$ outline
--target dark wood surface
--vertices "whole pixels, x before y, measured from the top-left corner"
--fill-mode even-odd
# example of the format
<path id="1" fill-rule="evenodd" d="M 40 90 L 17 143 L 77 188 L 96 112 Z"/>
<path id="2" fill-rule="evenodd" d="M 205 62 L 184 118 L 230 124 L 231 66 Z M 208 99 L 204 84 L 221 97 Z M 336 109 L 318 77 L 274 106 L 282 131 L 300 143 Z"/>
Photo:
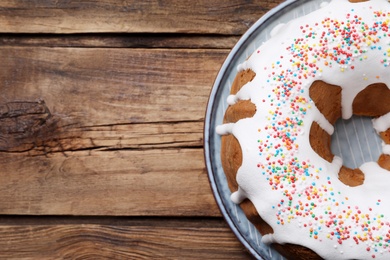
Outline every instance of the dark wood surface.
<path id="1" fill-rule="evenodd" d="M 222 217 L 211 191 L 203 159 L 203 123 L 206 105 L 213 82 L 226 56 L 243 33 L 268 10 L 276 6 L 281 0 L 257 1 L 236 0 L 192 1 L 135 1 L 97 0 L 85 1 L 29 1 L 5 0 L 0 3 L 0 259 L 157 259 L 251 259 L 250 255 L 234 235 Z"/>

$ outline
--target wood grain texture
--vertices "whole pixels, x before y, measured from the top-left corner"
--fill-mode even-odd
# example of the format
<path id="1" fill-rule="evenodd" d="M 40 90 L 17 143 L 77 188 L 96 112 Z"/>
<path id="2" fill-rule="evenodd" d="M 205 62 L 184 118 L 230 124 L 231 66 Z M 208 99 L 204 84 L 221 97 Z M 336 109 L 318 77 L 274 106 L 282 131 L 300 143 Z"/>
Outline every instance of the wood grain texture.
<path id="1" fill-rule="evenodd" d="M 176 49 L 115 49 L 93 48 L 51 48 L 1 47 L 0 54 L 2 61 L 0 68 L 0 79 L 3 83 L 1 87 L 0 105 L 13 101 L 34 101 L 38 99 L 44 100 L 52 114 L 58 114 L 67 124 L 96 125 L 109 125 L 113 123 L 162 122 L 169 122 L 202 120 L 204 116 L 204 110 L 212 84 L 220 67 L 229 51 L 225 50 L 204 49 L 206 50 Z"/>
<path id="2" fill-rule="evenodd" d="M 215 0 L 211 1 L 203 0 L 196 1 L 154 0 L 139 1 L 135 0 L 128 0 L 118 1 L 114 0 L 92 1 L 52 1 L 48 0 L 40 1 L 25 1 L 3 0 L 0 5 L 0 32 L 11 33 L 80 33 L 103 32 L 117 32 L 178 33 L 182 32 L 189 33 L 220 34 L 241 35 L 260 17 L 271 8 L 283 0 L 273 1 L 269 0 L 265 1 L 258 0 L 254 1 L 239 0 L 233 2 L 222 0 Z"/>
<path id="3" fill-rule="evenodd" d="M 0 53 L 4 58 L 0 72 L 0 80 L 5 84 L 1 86 L 0 103 L 0 158 L 4 171 L 0 172 L 1 214 L 106 215 L 135 215 L 216 216 L 220 215 L 211 192 L 203 162 L 202 139 L 204 111 L 213 79 L 227 51 L 221 50 L 103 49 L 2 47 Z"/>
<path id="4" fill-rule="evenodd" d="M 50 48 L 2 47 L 0 53 L 4 57 L 0 72 L 0 81 L 4 83 L 1 87 L 0 102 L 0 151 L 19 152 L 27 152 L 31 155 L 53 152 L 103 148 L 110 149 L 186 147 L 202 147 L 202 138 L 204 112 L 212 82 L 227 51 L 219 50 L 204 50 L 98 49 Z"/>
<path id="5" fill-rule="evenodd" d="M 49 225 L 45 224 L 31 225 L 0 225 L 0 258 L 7 259 L 140 259 L 251 259 L 250 255 L 244 249 L 222 219 L 214 220 L 208 219 L 197 222 L 184 220 L 157 220 L 149 219 L 145 221 L 129 221 L 125 224 L 106 225 L 98 224 L 65 224 Z"/>
<path id="6" fill-rule="evenodd" d="M 41 47 L 73 47 L 94 48 L 98 47 L 107 48 L 165 48 L 196 49 L 200 48 L 207 49 L 231 49 L 236 43 L 241 36 L 236 36 L 212 34 L 207 35 L 201 34 L 169 33 L 156 33 L 152 34 L 142 33 L 123 34 L 119 33 L 106 33 L 102 34 L 96 33 L 89 33 L 87 34 L 4 34 L 0 35 L 0 46 Z"/>
<path id="7" fill-rule="evenodd" d="M 0 160 L 2 167 L 0 174 L 0 214 L 35 215 L 94 215 L 165 216 L 221 216 L 211 191 L 203 161 L 203 153 L 201 149 L 151 149 L 149 150 L 137 150 L 102 152 L 81 151 L 77 152 L 56 153 L 45 156 L 25 156 L 17 154 L 1 155 Z"/>

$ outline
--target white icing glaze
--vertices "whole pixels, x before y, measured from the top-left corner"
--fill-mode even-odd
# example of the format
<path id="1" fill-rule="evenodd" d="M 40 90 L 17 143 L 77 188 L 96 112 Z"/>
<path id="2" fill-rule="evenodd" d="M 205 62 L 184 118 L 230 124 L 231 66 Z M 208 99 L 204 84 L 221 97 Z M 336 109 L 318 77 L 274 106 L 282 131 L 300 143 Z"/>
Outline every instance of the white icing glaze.
<path id="1" fill-rule="evenodd" d="M 277 25 L 271 30 L 270 35 L 271 37 L 275 36 L 277 34 L 284 28 L 285 24 L 283 23 Z"/>
<path id="2" fill-rule="evenodd" d="M 320 5 L 321 8 L 325 8 L 329 3 L 330 2 L 322 2 Z"/>
<path id="3" fill-rule="evenodd" d="M 390 155 L 390 145 L 388 145 L 384 143 L 382 143 L 383 153 L 384 154 Z"/>
<path id="4" fill-rule="evenodd" d="M 220 135 L 224 135 L 231 134 L 232 132 L 233 127 L 234 125 L 233 123 L 229 123 L 229 124 L 220 125 L 216 127 L 216 133 Z"/>
<path id="5" fill-rule="evenodd" d="M 248 60 L 239 66 L 239 70 L 252 69 L 257 75 L 236 94 L 229 97 L 228 102 L 232 104 L 243 99 L 249 100 L 256 105 L 257 111 L 253 117 L 240 120 L 236 123 L 217 128 L 220 134 L 232 133 L 238 140 L 242 148 L 243 162 L 237 173 L 238 190 L 232 194 L 232 200 L 237 204 L 246 198 L 250 199 L 263 219 L 272 226 L 274 233 L 263 237 L 263 243 L 298 243 L 313 250 L 325 259 L 390 259 L 390 172 L 381 168 L 376 162 L 365 163 L 360 168 L 365 174 L 365 184 L 355 187 L 346 186 L 337 178 L 342 162 L 341 158 L 335 156 L 332 163 L 327 162 L 314 152 L 310 145 L 308 133 L 313 122 L 318 122 L 329 134 L 333 133 L 333 127 L 320 112 L 310 98 L 308 89 L 315 80 L 321 80 L 342 87 L 342 116 L 346 119 L 352 116 L 352 103 L 356 95 L 368 85 L 379 82 L 390 83 L 390 35 L 388 31 L 390 23 L 390 4 L 385 0 L 376 0 L 360 3 L 351 3 L 347 0 L 333 0 L 319 10 L 285 24 L 282 30 L 278 30 L 272 38 L 257 49 Z M 390 125 L 390 113 L 373 121 L 376 131 L 385 131 Z"/>
<path id="6" fill-rule="evenodd" d="M 388 113 L 378 118 L 372 120 L 373 122 L 373 126 L 375 130 L 379 133 L 380 132 L 386 131 L 390 126 L 390 113 Z"/>

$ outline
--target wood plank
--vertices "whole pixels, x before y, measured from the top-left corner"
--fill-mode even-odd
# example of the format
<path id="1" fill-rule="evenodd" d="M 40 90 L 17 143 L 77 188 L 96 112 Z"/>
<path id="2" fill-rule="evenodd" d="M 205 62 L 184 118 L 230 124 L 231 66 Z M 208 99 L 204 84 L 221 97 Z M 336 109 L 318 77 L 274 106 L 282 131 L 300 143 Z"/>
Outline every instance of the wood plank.
<path id="1" fill-rule="evenodd" d="M 168 123 L 161 122 L 138 124 L 117 124 L 97 126 L 65 126 L 57 125 L 57 121 L 52 121 L 46 122 L 34 128 L 34 124 L 38 124 L 36 119 L 27 120 L 27 115 L 18 119 L 12 118 L 8 120 L 0 115 L 0 152 L 24 153 L 25 156 L 47 155 L 51 153 L 59 152 L 67 155 L 68 152 L 88 150 L 113 151 L 117 150 L 140 149 L 190 148 L 202 148 L 203 144 L 203 121 Z"/>
<path id="2" fill-rule="evenodd" d="M 1 47 L 0 54 L 4 58 L 0 72 L 1 89 L 0 100 L 0 151 L 0 159 L 2 167 L 0 174 L 0 214 L 75 215 L 134 215 L 199 216 L 220 216 L 219 211 L 212 195 L 203 163 L 202 140 L 202 122 L 211 84 L 227 51 L 218 50 L 112 49 Z"/>
<path id="3" fill-rule="evenodd" d="M 123 123 L 195 121 L 203 120 L 205 108 L 213 82 L 229 50 L 204 49 L 200 50 L 176 49 L 149 49 L 83 48 L 58 48 L 0 47 L 0 54 L 2 61 L 0 68 L 0 107 L 15 101 L 24 101 L 31 102 L 39 99 L 43 100 L 53 116 L 60 118 L 63 125 L 107 125 Z"/>
<path id="4" fill-rule="evenodd" d="M 204 165 L 202 149 L 149 149 L 145 150 L 85 151 L 58 153 L 52 153 L 45 156 L 26 156 L 22 154 L 1 154 L 0 161 L 2 168 L 0 175 L 0 214 L 33 215 L 82 215 L 171 216 L 220 216 L 219 210 L 213 197 Z"/>
<path id="5" fill-rule="evenodd" d="M 174 147 L 201 147 L 202 139 L 204 111 L 213 80 L 227 51 L 213 50 L 179 50 L 115 49 L 31 48 L 2 47 L 0 53 L 4 58 L 0 72 L 0 80 L 4 83 L 0 87 L 0 151 L 18 152 L 29 151 L 30 155 L 43 154 L 48 152 L 69 151 L 103 148 L 108 149 L 159 148 Z"/>
<path id="6" fill-rule="evenodd" d="M 151 34 L 136 33 L 130 34 L 89 33 L 87 34 L 4 34 L 0 35 L 0 45 L 3 46 L 56 47 L 83 47 L 94 48 L 98 47 L 123 48 L 175 48 L 196 49 L 200 48 L 207 49 L 231 49 L 241 37 L 237 36 L 222 35 L 184 34 L 177 33 L 161 34 L 157 33 Z"/>
<path id="7" fill-rule="evenodd" d="M 262 0 L 250 1 L 240 0 L 233 2 L 222 0 L 209 1 L 205 0 L 193 1 L 188 0 L 173 1 L 149 0 L 141 1 L 133 0 L 119 1 L 113 0 L 91 1 L 25 1 L 3 0 L 0 5 L 0 33 L 79 33 L 102 32 L 173 33 L 199 33 L 212 34 L 241 35 L 258 19 L 267 11 L 283 0 Z"/>
<path id="8" fill-rule="evenodd" d="M 174 220 L 164 220 L 132 221 L 126 224 L 105 225 L 99 224 L 66 224 L 50 225 L 46 224 L 30 225 L 0 225 L 0 259 L 19 259 L 23 258 L 34 259 L 116 259 L 218 259 L 252 259 L 222 219 L 207 219 L 198 221 Z"/>

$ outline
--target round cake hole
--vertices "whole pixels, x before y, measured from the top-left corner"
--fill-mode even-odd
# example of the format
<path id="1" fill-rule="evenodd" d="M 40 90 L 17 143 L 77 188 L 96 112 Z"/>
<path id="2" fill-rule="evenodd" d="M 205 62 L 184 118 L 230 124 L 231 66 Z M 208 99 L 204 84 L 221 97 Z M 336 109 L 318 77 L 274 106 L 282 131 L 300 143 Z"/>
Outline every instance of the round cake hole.
<path id="1" fill-rule="evenodd" d="M 331 150 L 334 155 L 341 157 L 343 161 L 343 165 L 351 169 L 358 168 L 363 164 L 367 162 L 377 161 L 382 152 L 382 140 L 373 127 L 372 121 L 372 117 L 357 116 L 353 115 L 349 120 L 339 119 L 335 125 L 335 131 L 331 138 Z"/>

